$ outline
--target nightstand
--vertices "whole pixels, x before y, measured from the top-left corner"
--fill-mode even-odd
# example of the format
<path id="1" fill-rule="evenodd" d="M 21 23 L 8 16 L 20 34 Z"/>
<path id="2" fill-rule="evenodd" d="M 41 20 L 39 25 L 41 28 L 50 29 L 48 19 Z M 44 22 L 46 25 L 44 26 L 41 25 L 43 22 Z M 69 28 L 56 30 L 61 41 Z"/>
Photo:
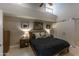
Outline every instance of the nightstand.
<path id="1" fill-rule="evenodd" d="M 20 39 L 20 48 L 24 48 L 29 46 L 29 39 Z"/>

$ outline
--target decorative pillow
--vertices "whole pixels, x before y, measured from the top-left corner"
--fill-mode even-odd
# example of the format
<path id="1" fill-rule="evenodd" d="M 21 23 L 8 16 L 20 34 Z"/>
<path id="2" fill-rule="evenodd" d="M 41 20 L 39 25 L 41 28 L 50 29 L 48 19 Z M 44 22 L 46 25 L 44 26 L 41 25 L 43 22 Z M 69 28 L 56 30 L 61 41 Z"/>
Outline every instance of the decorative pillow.
<path id="1" fill-rule="evenodd" d="M 41 37 L 46 36 L 45 32 L 41 32 L 40 35 L 41 33 Z"/>
<path id="2" fill-rule="evenodd" d="M 36 37 L 36 39 L 41 37 L 39 33 L 34 33 Z"/>

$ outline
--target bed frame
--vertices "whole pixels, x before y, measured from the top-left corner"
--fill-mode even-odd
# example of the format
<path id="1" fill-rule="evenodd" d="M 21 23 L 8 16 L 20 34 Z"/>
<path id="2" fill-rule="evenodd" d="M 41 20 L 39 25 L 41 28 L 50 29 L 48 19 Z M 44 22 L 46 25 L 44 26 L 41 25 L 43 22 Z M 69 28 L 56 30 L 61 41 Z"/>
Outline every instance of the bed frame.
<path id="1" fill-rule="evenodd" d="M 68 52 L 69 54 L 69 47 L 65 48 L 62 50 L 57 54 L 55 55 L 60 56 L 67 54 Z"/>
<path id="2" fill-rule="evenodd" d="M 53 56 L 62 56 L 68 53 L 69 53 L 69 47 L 67 47 L 65 48 L 55 55 Z M 30 45 L 33 51 L 35 56 L 37 56 L 35 49 L 33 48 L 31 44 Z"/>

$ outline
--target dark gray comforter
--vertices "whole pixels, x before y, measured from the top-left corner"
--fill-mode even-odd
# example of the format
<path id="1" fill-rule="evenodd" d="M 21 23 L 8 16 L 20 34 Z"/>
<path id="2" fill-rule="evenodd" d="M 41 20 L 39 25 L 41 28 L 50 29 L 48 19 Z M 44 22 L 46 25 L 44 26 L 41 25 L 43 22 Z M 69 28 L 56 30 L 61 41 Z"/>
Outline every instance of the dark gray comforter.
<path id="1" fill-rule="evenodd" d="M 36 55 L 41 56 L 49 56 L 57 54 L 59 52 L 65 48 L 70 46 L 68 42 L 64 40 L 56 38 L 48 37 L 46 38 L 42 38 L 34 39 L 30 41 L 31 45 L 34 49 L 36 53 Z"/>

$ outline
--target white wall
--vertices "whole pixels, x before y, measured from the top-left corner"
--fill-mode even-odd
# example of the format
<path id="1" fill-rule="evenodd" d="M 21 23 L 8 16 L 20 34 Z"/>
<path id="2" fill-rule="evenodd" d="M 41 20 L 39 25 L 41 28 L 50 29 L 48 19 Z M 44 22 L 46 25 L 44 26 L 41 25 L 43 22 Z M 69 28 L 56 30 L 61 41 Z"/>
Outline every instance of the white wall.
<path id="1" fill-rule="evenodd" d="M 54 31 L 55 31 L 55 34 L 57 37 L 63 38 L 72 44 L 72 45 L 79 45 L 79 43 L 76 42 L 79 42 L 79 40 L 78 39 L 76 40 L 76 35 L 75 35 L 77 28 L 75 28 L 76 25 L 75 22 L 72 18 L 78 17 L 79 18 L 79 4 L 78 3 L 58 3 L 58 4 L 55 4 L 53 5 L 53 13 L 58 16 L 58 18 L 57 21 L 60 21 L 60 20 L 67 20 L 65 22 L 60 22 L 56 24 L 56 27 Z M 64 31 L 64 34 L 63 34 Z M 79 38 L 79 36 L 78 37 Z M 79 25 L 78 25 L 79 26 Z M 76 40 L 76 41 L 75 40 Z M 76 43 L 77 43 L 77 44 Z"/>
<path id="2" fill-rule="evenodd" d="M 74 37 L 75 33 L 74 22 L 73 20 L 69 20 L 71 21 L 62 22 L 54 24 L 55 28 L 54 29 L 55 32 L 54 33 L 55 37 L 60 38 L 67 41 L 71 44 L 74 45 L 75 43 L 74 44 L 75 39 L 74 41 L 75 35 Z"/>
<path id="3" fill-rule="evenodd" d="M 3 14 L 1 10 L 0 11 L 0 46 L 1 44 L 0 49 L 0 55 L 3 55 Z"/>
<path id="4" fill-rule="evenodd" d="M 63 19 L 69 20 L 71 18 L 75 17 L 79 17 L 79 3 L 56 3 L 54 4 L 53 5 L 53 13 L 58 16 L 58 21 L 61 20 L 65 20 Z"/>
<path id="5" fill-rule="evenodd" d="M 74 20 L 75 22 L 75 34 L 74 32 L 75 36 L 75 40 L 74 40 L 76 45 L 78 45 L 79 47 L 79 18 Z"/>

